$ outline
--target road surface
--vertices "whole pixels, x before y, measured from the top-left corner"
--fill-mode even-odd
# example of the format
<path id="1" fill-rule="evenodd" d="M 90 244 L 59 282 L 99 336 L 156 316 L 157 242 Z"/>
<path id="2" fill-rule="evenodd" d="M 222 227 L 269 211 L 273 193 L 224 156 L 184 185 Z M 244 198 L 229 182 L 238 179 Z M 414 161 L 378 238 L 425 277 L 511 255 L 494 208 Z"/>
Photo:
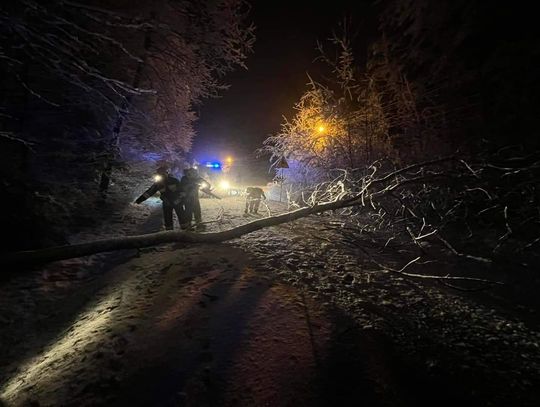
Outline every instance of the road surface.
<path id="1" fill-rule="evenodd" d="M 493 400 L 503 402 L 516 391 L 532 393 L 534 375 L 528 370 L 538 366 L 538 332 L 521 325 L 516 340 L 529 341 L 518 346 L 502 343 L 509 338 L 497 334 L 492 324 L 517 323 L 457 296 L 384 276 L 359 265 L 354 255 L 334 243 L 334 235 L 323 227 L 333 218 L 314 218 L 272 228 L 223 244 L 182 246 L 176 244 L 60 262 L 5 280 L 0 290 L 0 398 L 6 406 L 94 406 L 98 405 L 155 406 L 297 406 L 344 405 L 391 406 L 443 405 L 484 400 L 493 388 L 473 381 L 483 363 L 496 363 L 503 377 L 509 370 L 521 377 Z M 201 199 L 208 230 L 222 230 L 287 208 L 273 202 L 258 215 L 243 216 L 242 198 L 231 197 L 221 200 Z M 144 207 L 132 207 L 116 219 L 116 233 L 149 232 L 160 228 L 160 212 L 153 199 Z M 505 358 L 507 366 L 499 367 L 498 354 L 488 358 L 465 357 L 476 345 L 474 334 L 488 330 L 502 353 L 508 351 L 524 353 L 532 365 L 515 370 L 521 359 Z M 422 326 L 425 321 L 442 320 L 445 311 L 455 326 Z M 462 372 L 449 370 L 457 349 L 460 353 L 459 366 L 470 364 Z M 460 327 L 460 319 L 473 318 L 478 328 Z M 439 336 L 450 341 L 450 346 L 438 348 Z M 420 353 L 406 353 L 409 344 Z M 483 312 L 492 317 L 485 322 L 481 317 Z M 87 240 L 87 234 L 74 239 Z"/>

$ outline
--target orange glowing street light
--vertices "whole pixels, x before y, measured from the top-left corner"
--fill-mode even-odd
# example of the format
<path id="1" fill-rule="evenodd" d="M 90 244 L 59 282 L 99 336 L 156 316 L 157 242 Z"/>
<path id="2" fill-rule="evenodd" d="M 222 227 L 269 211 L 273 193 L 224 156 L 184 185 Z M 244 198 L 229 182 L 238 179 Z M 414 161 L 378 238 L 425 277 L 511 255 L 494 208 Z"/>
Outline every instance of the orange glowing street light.
<path id="1" fill-rule="evenodd" d="M 225 173 L 229 173 L 231 171 L 232 165 L 234 160 L 233 160 L 232 156 L 226 156 L 225 161 L 223 168 L 223 172 Z"/>
<path id="2" fill-rule="evenodd" d="M 317 130 L 318 130 L 319 133 L 323 133 L 325 131 L 325 127 L 323 125 L 319 125 Z"/>

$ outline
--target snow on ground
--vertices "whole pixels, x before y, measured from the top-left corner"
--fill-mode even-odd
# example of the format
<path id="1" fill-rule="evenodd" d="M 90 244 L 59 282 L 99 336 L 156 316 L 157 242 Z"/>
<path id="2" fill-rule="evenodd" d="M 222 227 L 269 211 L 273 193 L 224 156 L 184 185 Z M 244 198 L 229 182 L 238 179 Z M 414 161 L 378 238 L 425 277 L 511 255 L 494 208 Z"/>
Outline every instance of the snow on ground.
<path id="1" fill-rule="evenodd" d="M 11 278 L 0 285 L 0 398 L 7 405 L 89 405 L 172 405 L 204 406 L 227 405 L 419 405 L 423 404 L 452 405 L 473 401 L 478 405 L 538 405 L 540 359 L 538 326 L 521 320 L 511 313 L 448 289 L 400 278 L 377 270 L 358 249 L 346 244 L 333 226 L 342 220 L 326 214 L 267 229 L 218 245 L 170 245 L 147 249 L 106 254 L 59 262 Z M 157 200 L 141 206 L 131 205 L 99 229 L 73 236 L 73 243 L 101 236 L 125 235 L 160 230 L 160 213 Z M 223 230 L 263 216 L 285 210 L 285 205 L 273 202 L 258 215 L 244 216 L 242 199 L 230 197 L 222 200 L 201 199 L 208 231 Z M 401 264 L 410 253 L 402 253 L 391 260 Z M 367 247 L 378 237 L 368 236 L 363 244 Z"/>

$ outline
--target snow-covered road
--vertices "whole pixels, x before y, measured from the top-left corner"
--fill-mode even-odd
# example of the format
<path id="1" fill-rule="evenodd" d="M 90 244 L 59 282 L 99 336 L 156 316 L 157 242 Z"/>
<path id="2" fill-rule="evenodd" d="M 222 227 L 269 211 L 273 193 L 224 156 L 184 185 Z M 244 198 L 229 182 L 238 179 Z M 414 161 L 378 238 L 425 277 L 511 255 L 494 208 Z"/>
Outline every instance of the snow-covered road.
<path id="1" fill-rule="evenodd" d="M 475 304 L 460 296 L 381 273 L 353 249 L 346 247 L 329 225 L 340 220 L 326 215 L 266 229 L 224 244 L 204 245 L 173 245 L 61 262 L 9 279 L 0 286 L 0 398 L 6 405 L 73 406 L 114 405 L 166 406 L 353 405 L 450 405 L 467 400 L 488 400 L 502 405 L 517 393 L 523 394 L 523 405 L 534 400 L 535 373 L 540 365 L 538 331 L 483 305 Z M 223 230 L 250 220 L 244 216 L 242 199 L 230 197 L 222 200 L 201 199 L 208 230 Z M 160 214 L 153 200 L 143 207 L 129 207 L 103 234 L 126 234 L 159 230 Z M 287 209 L 281 203 L 270 202 L 269 210 L 274 213 Z M 482 346 L 489 339 L 491 355 L 482 355 Z M 492 394 L 504 378 L 508 387 Z M 88 240 L 92 235 L 80 235 L 73 240 Z"/>

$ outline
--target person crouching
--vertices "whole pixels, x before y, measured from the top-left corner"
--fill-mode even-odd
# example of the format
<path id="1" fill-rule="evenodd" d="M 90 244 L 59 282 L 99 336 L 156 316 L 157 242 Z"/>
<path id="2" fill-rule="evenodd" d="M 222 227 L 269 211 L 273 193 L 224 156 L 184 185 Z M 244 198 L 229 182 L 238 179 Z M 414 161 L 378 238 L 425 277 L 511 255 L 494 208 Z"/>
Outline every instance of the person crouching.
<path id="1" fill-rule="evenodd" d="M 257 214 L 261 200 L 262 199 L 266 199 L 264 192 L 261 188 L 257 187 L 246 187 L 246 199 L 245 214 L 250 213 Z"/>

